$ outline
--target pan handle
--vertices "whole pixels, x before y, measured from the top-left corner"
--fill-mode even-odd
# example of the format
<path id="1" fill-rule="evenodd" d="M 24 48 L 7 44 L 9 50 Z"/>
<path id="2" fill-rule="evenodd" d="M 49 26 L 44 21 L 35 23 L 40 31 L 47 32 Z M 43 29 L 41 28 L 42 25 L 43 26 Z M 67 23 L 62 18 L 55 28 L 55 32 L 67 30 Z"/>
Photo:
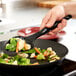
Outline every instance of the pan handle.
<path id="1" fill-rule="evenodd" d="M 46 28 L 44 28 L 38 32 L 34 34 L 29 36 L 28 38 L 32 39 L 30 40 L 33 41 L 42 35 L 43 35 L 56 28 L 58 25 L 62 20 L 58 21 L 57 20 L 51 28 L 44 27 Z M 64 19 L 68 20 L 73 17 L 70 15 L 68 15 L 63 18 Z"/>

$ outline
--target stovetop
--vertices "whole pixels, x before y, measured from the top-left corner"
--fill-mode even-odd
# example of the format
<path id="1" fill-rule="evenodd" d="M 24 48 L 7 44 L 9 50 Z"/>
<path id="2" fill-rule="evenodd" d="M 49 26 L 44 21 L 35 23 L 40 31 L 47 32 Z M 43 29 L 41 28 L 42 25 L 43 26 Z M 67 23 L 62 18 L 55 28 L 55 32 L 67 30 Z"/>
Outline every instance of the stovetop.
<path id="1" fill-rule="evenodd" d="M 74 70 L 76 70 L 76 62 L 70 61 L 72 60 L 64 59 L 61 66 L 58 66 L 54 68 L 50 73 L 50 71 L 47 73 L 42 74 L 44 75 L 39 75 L 42 76 L 61 76 L 65 75 L 70 72 Z M 75 73 L 75 75 L 76 75 L 76 74 Z"/>

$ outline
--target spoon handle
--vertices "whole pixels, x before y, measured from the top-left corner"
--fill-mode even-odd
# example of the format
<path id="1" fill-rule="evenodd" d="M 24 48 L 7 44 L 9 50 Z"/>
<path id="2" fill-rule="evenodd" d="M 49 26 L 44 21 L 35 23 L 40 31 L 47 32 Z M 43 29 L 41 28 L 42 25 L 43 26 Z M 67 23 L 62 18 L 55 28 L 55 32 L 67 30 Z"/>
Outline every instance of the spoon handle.
<path id="1" fill-rule="evenodd" d="M 52 27 L 48 28 L 46 27 L 41 30 L 38 32 L 34 34 L 29 36 L 28 38 L 29 38 L 33 41 L 42 35 L 43 35 L 56 28 L 58 25 L 62 20 L 58 21 L 56 21 Z M 62 19 L 70 20 L 69 19 L 73 17 L 71 15 L 67 15 L 67 16 Z"/>
<path id="2" fill-rule="evenodd" d="M 42 35 L 49 32 L 50 31 L 56 28 L 58 25 L 62 20 L 58 21 L 57 20 L 51 28 L 46 28 L 48 27 L 43 28 L 40 32 L 40 35 Z M 67 16 L 62 19 L 70 20 L 69 19 L 73 17 L 71 15 L 67 15 Z"/>

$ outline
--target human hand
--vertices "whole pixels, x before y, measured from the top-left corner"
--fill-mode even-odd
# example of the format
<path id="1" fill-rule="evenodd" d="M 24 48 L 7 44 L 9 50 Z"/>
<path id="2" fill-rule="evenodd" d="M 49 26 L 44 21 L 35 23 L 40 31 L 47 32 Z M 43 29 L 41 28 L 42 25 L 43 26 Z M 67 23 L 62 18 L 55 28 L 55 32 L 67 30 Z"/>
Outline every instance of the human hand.
<path id="1" fill-rule="evenodd" d="M 63 20 L 60 22 L 62 23 L 59 23 L 57 28 L 56 28 L 50 32 L 48 33 L 51 34 L 55 34 L 65 27 L 67 22 L 65 19 L 63 19 L 62 18 L 65 16 L 66 16 L 64 9 L 65 8 L 61 5 L 57 6 L 51 9 L 46 15 L 43 19 L 41 24 L 40 29 L 44 28 L 45 27 L 49 28 L 49 27 L 53 26 L 53 25 L 55 22 L 56 21 L 62 20 L 61 19 Z"/>

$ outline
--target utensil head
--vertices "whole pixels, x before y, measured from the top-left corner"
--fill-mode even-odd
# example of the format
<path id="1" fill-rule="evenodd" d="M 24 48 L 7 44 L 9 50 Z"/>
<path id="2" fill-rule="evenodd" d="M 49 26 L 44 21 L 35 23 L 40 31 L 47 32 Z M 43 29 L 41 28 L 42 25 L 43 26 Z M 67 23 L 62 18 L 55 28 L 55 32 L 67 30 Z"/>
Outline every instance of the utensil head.
<path id="1" fill-rule="evenodd" d="M 13 56 L 17 55 L 16 51 L 13 51 L 6 49 L 5 50 L 6 44 L 10 43 L 10 40 L 4 43 L 4 53 L 8 54 L 9 56 Z M 31 46 L 30 50 L 31 49 L 34 47 L 33 41 L 32 43 L 29 39 L 28 39 L 21 36 L 16 36 L 12 38 L 19 38 L 26 41 L 26 43 L 30 44 Z M 21 49 L 21 51 L 22 51 L 22 50 Z"/>

